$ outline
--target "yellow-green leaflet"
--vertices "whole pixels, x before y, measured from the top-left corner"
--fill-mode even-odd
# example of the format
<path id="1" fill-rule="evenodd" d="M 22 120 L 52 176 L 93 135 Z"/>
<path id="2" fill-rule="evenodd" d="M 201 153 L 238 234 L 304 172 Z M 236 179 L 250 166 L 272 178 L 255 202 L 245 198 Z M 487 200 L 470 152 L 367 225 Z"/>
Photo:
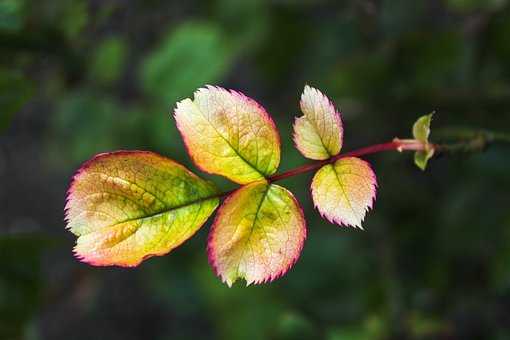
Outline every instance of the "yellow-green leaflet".
<path id="1" fill-rule="evenodd" d="M 343 130 L 341 118 L 339 113 L 329 99 L 318 90 L 307 85 L 302 95 L 300 105 L 303 116 L 296 118 L 294 126 L 294 140 L 297 148 L 307 158 L 318 160 L 323 160 L 338 154 L 341 150 L 343 139 Z"/>
<path id="2" fill-rule="evenodd" d="M 414 162 L 421 170 L 425 170 L 429 159 L 434 155 L 434 148 L 430 146 L 428 140 L 430 133 L 430 126 L 433 115 L 433 113 L 427 115 L 421 116 L 414 124 L 412 130 L 413 135 L 415 139 L 425 143 L 425 150 L 416 151 L 414 155 Z"/>
<path id="3" fill-rule="evenodd" d="M 430 114 L 419 117 L 413 125 L 412 131 L 414 138 L 420 141 L 424 142 L 428 142 L 428 140 L 430 133 L 430 125 L 432 118 L 433 114 Z"/>
<path id="4" fill-rule="evenodd" d="M 202 226 L 218 205 L 218 197 L 208 198 L 218 193 L 213 185 L 195 175 L 180 164 L 151 152 L 135 151 L 122 151 L 106 154 L 101 154 L 84 164 L 75 176 L 69 190 L 66 207 L 67 228 L 79 237 L 74 252 L 80 260 L 95 265 L 137 266 L 143 259 L 153 256 L 166 254 L 189 238 Z"/>
<path id="5" fill-rule="evenodd" d="M 334 164 L 329 164 L 324 166 L 317 172 L 313 178 L 311 186 L 313 202 L 322 216 L 326 217 L 330 222 L 342 225 L 358 227 L 362 229 L 361 224 L 367 211 L 372 208 L 372 205 L 375 198 L 377 185 L 375 175 L 368 163 L 356 157 L 339 158 Z"/>
<path id="6" fill-rule="evenodd" d="M 224 176 L 237 183 L 244 184 L 263 179 L 276 171 L 280 161 L 280 143 L 278 133 L 272 120 L 263 108 L 253 100 L 238 92 L 217 87 L 210 86 L 197 90 L 194 94 L 194 99 L 185 99 L 178 103 L 175 112 L 177 126 L 183 138 L 189 154 L 198 167 L 207 172 Z"/>
<path id="7" fill-rule="evenodd" d="M 208 247 L 209 261 L 219 277 L 230 286 L 239 278 L 245 279 L 247 284 L 269 282 L 285 274 L 297 260 L 302 249 L 306 234 L 306 226 L 302 210 L 292 194 L 283 187 L 264 181 L 260 181 L 243 186 L 226 199 L 220 208 L 210 232 Z"/>
<path id="8" fill-rule="evenodd" d="M 67 228 L 78 237 L 74 251 L 77 258 L 92 265 L 103 266 L 114 265 L 132 267 L 149 257 L 163 255 L 180 245 L 198 231 L 218 206 L 220 197 L 226 197 L 220 208 L 209 233 L 207 249 L 209 262 L 218 276 L 229 286 L 239 279 L 245 280 L 248 285 L 273 281 L 286 273 L 299 258 L 307 235 L 306 224 L 301 208 L 292 193 L 273 182 L 317 169 L 310 186 L 314 204 L 322 216 L 334 223 L 360 228 L 366 213 L 372 207 L 376 194 L 376 177 L 369 164 L 357 157 L 403 145 L 396 142 L 374 145 L 342 155 L 343 129 L 340 114 L 329 99 L 317 89 L 306 86 L 301 97 L 302 116 L 296 119 L 294 126 L 294 140 L 298 149 L 305 157 L 321 161 L 298 167 L 275 175 L 280 161 L 280 144 L 279 135 L 271 118 L 257 102 L 236 91 L 210 86 L 196 90 L 193 97 L 178 102 L 174 112 L 178 130 L 182 136 L 189 155 L 197 166 L 208 173 L 220 175 L 242 185 L 236 190 L 219 192 L 213 184 L 197 176 L 179 163 L 151 152 L 141 151 L 120 151 L 98 155 L 85 163 L 74 176 L 69 189 L 65 208 Z M 416 138 L 428 143 L 430 116 L 420 119 L 412 130 Z M 408 149 L 423 150 L 422 142 L 406 139 Z"/>

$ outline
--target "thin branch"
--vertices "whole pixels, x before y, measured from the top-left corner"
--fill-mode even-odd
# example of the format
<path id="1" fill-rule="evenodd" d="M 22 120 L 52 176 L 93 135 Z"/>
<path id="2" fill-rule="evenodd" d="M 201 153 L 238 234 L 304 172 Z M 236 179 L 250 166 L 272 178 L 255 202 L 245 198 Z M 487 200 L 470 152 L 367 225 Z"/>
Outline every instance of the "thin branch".
<path id="1" fill-rule="evenodd" d="M 437 136 L 442 140 L 453 142 L 439 144 L 435 150 L 439 153 L 447 154 L 470 153 L 474 153 L 481 152 L 488 148 L 490 145 L 499 144 L 510 144 L 510 134 L 501 132 L 496 132 L 487 130 L 464 128 L 446 128 L 435 131 L 435 135 Z"/>
<path id="2" fill-rule="evenodd" d="M 268 183 L 275 182 L 318 169 L 327 164 L 331 164 L 340 159 L 348 157 L 359 157 L 386 151 L 417 151 L 432 147 L 436 154 L 444 154 L 471 153 L 484 151 L 489 145 L 499 143 L 510 144 L 510 134 L 496 132 L 485 130 L 459 129 L 445 129 L 436 133 L 446 139 L 455 139 L 450 143 L 433 144 L 429 143 L 427 147 L 423 142 L 413 139 L 400 139 L 396 138 L 390 142 L 372 145 L 337 155 L 325 160 L 318 160 L 278 174 L 273 175 L 267 178 Z M 229 191 L 220 193 L 207 198 L 221 198 L 229 195 L 237 189 L 234 189 Z"/>
<path id="3" fill-rule="evenodd" d="M 337 155 L 325 160 L 316 161 L 311 163 L 300 166 L 282 173 L 273 175 L 267 178 L 268 182 L 272 183 L 317 169 L 327 164 L 330 164 L 340 159 L 348 157 L 357 157 L 387 151 L 397 151 L 401 152 L 405 150 L 410 151 L 423 150 L 425 146 L 423 143 L 416 140 L 403 140 L 395 138 L 394 140 L 390 142 L 372 145 Z M 220 198 L 229 195 L 237 189 L 234 189 L 229 191 L 220 193 L 203 199 L 204 200 L 212 198 Z"/>
<path id="4" fill-rule="evenodd" d="M 345 153 L 339 154 L 328 159 L 307 164 L 287 171 L 282 173 L 271 176 L 268 179 L 269 182 L 274 182 L 291 177 L 317 169 L 327 164 L 330 164 L 342 158 L 351 157 L 357 157 L 386 151 L 421 150 L 425 149 L 423 143 L 413 140 L 405 140 L 395 139 L 391 142 L 377 144 L 355 150 Z"/>

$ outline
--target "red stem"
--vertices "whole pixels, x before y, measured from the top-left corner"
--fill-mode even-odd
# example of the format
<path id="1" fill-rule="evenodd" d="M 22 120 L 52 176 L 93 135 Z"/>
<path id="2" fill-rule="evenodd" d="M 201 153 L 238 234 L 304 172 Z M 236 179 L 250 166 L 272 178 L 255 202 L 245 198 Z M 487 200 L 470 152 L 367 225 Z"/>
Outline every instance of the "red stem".
<path id="1" fill-rule="evenodd" d="M 314 162 L 287 171 L 282 173 L 273 175 L 268 178 L 268 182 L 274 182 L 320 168 L 324 165 L 332 163 L 339 159 L 347 157 L 356 157 L 386 151 L 399 150 L 397 151 L 410 150 L 423 150 L 425 147 L 423 143 L 416 140 L 405 140 L 395 139 L 391 142 L 377 144 L 365 147 L 345 153 L 334 156 L 328 159 Z"/>
<path id="2" fill-rule="evenodd" d="M 341 154 L 336 155 L 325 160 L 316 161 L 287 171 L 279 174 L 276 174 L 267 178 L 268 182 L 274 182 L 298 175 L 304 173 L 320 168 L 324 165 L 332 163 L 339 159 L 347 157 L 357 157 L 380 152 L 396 150 L 400 152 L 406 150 L 424 150 L 426 147 L 424 143 L 417 140 L 411 139 L 402 140 L 396 138 L 391 142 L 372 145 Z M 234 189 L 232 190 L 214 195 L 214 197 L 226 197 L 238 189 Z M 431 144 L 427 144 L 431 147 L 435 148 L 436 146 Z"/>

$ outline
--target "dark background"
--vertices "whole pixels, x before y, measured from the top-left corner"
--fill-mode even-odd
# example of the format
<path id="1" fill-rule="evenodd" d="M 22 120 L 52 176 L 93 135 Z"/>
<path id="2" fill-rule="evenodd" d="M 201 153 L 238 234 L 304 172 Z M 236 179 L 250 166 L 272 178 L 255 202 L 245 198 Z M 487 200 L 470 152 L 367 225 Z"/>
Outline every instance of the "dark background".
<path id="1" fill-rule="evenodd" d="M 473 156 L 445 157 L 432 161 L 425 174 L 413 165 L 411 154 L 386 153 L 367 157 L 374 165 L 380 186 L 374 210 L 367 215 L 364 232 L 328 224 L 314 211 L 308 191 L 311 173 L 281 182 L 294 192 L 304 208 L 310 232 L 300 259 L 286 276 L 270 284 L 246 287 L 240 282 L 230 289 L 216 278 L 207 262 L 205 247 L 209 223 L 192 239 L 167 256 L 150 259 L 135 269 L 95 268 L 78 262 L 71 254 L 75 238 L 64 227 L 65 194 L 71 176 L 81 163 L 100 152 L 122 149 L 153 150 L 192 167 L 170 114 L 177 100 L 192 96 L 193 90 L 207 83 L 240 90 L 260 102 L 274 118 L 282 136 L 281 172 L 307 162 L 292 146 L 291 127 L 305 83 L 318 87 L 331 97 L 343 112 L 345 132 L 344 151 L 409 135 L 412 122 L 435 108 L 434 127 L 470 126 L 508 132 L 510 119 L 510 5 L 508 0 L 335 1 L 289 0 L 268 1 L 246 0 L 182 1 L 77 0 L 59 1 L 0 0 L 0 339 L 158 339 L 318 339 L 339 340 L 386 339 L 510 339 L 510 269 L 509 148 L 495 147 Z M 219 177 L 210 176 L 225 190 L 233 186 Z"/>

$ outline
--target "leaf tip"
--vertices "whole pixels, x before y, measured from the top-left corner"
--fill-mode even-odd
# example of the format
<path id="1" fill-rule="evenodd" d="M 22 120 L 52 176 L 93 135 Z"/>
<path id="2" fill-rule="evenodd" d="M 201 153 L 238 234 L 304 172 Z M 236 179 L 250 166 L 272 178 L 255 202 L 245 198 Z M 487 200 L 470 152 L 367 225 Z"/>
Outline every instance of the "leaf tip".
<path id="1" fill-rule="evenodd" d="M 300 152 L 304 156 L 311 159 L 326 159 L 339 153 L 341 149 L 343 141 L 343 127 L 340 113 L 330 99 L 319 90 L 306 84 L 300 99 L 300 108 L 303 115 L 295 120 L 293 128 L 294 133 L 293 137 L 295 146 Z"/>

